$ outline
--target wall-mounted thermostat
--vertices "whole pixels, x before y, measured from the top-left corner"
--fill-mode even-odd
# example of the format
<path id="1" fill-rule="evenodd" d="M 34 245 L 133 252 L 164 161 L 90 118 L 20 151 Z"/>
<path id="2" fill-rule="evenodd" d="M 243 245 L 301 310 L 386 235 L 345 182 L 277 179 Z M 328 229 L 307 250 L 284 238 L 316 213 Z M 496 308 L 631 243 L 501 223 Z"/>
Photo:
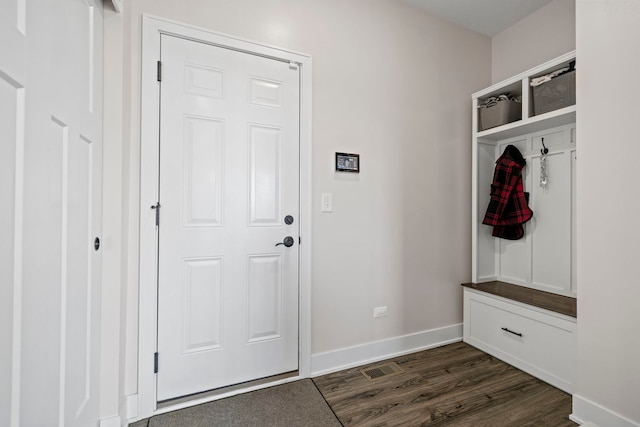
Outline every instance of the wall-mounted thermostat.
<path id="1" fill-rule="evenodd" d="M 359 154 L 340 153 L 335 152 L 335 159 L 336 171 L 345 172 L 352 172 L 359 173 L 360 169 Z"/>

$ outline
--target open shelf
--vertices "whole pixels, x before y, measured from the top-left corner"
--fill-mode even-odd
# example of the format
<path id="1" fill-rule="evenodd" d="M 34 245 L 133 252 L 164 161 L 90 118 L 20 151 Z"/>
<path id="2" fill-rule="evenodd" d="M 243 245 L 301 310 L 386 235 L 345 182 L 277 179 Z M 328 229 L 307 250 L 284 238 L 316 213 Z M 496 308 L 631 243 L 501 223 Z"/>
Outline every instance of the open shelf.
<path id="1" fill-rule="evenodd" d="M 576 105 L 568 107 L 513 122 L 500 126 L 482 131 L 477 133 L 476 137 L 483 140 L 497 141 L 527 134 L 575 122 L 576 120 Z"/>

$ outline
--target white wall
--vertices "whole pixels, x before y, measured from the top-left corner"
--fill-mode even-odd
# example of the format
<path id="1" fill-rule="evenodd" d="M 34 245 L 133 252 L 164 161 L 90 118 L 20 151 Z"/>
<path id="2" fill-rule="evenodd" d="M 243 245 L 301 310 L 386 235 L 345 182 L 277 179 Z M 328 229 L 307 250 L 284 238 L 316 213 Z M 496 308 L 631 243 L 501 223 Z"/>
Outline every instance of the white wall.
<path id="1" fill-rule="evenodd" d="M 637 44 L 640 39 L 640 3 L 636 0 L 579 0 L 576 7 L 577 27 L 577 51 L 579 66 L 577 89 L 578 114 L 577 119 L 580 149 L 577 172 L 578 186 L 578 314 L 577 348 L 578 354 L 576 393 L 574 397 L 574 415 L 584 421 L 593 421 L 602 426 L 640 426 L 640 340 L 640 286 L 636 269 L 640 255 L 640 229 L 636 224 L 640 201 L 640 186 L 637 173 L 640 150 L 638 123 L 640 116 L 640 87 L 637 83 L 640 66 L 640 51 Z"/>
<path id="2" fill-rule="evenodd" d="M 470 279 L 470 94 L 490 84 L 490 39 L 441 21 L 404 3 L 387 0 L 246 0 L 233 2 L 220 0 L 138 0 L 125 3 L 125 61 L 123 127 L 125 133 L 123 162 L 130 193 L 123 196 L 128 218 L 123 225 L 129 244 L 123 264 L 128 276 L 127 303 L 127 350 L 125 394 L 136 393 L 137 230 L 139 182 L 140 37 L 141 13 L 148 13 L 312 55 L 313 59 L 313 313 L 312 352 L 319 353 L 462 322 L 461 283 Z M 333 172 L 333 157 L 336 150 L 361 154 L 361 174 L 344 176 Z M 320 214 L 320 193 L 334 193 L 334 213 Z M 389 317 L 373 320 L 373 306 L 388 305 Z"/>
<path id="3" fill-rule="evenodd" d="M 555 0 L 492 38 L 492 82 L 496 83 L 575 49 L 575 0 Z"/>

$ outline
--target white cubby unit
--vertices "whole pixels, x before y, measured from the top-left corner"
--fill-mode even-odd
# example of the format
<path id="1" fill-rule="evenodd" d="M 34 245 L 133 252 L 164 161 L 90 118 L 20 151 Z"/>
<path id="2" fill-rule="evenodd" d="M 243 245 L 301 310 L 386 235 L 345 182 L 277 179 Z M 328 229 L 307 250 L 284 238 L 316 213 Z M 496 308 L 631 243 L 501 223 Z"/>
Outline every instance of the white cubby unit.
<path id="1" fill-rule="evenodd" d="M 530 80 L 568 65 L 575 60 L 575 52 L 571 52 L 533 69 L 473 94 L 472 215 L 472 281 L 476 283 L 500 281 L 567 296 L 575 297 L 577 286 L 575 278 L 575 228 L 576 106 L 572 105 L 535 116 Z M 525 191 L 529 193 L 529 205 L 534 213 L 533 218 L 525 224 L 525 236 L 519 240 L 505 240 L 492 236 L 492 227 L 482 223 L 489 201 L 495 163 L 508 144 L 516 146 L 526 160 L 523 176 Z M 500 126 L 480 131 L 478 127 L 478 104 L 485 99 L 507 92 L 521 99 L 522 116 L 519 120 Z M 543 140 L 548 152 L 547 158 L 548 184 L 546 188 L 540 186 L 541 152 Z"/>
<path id="2" fill-rule="evenodd" d="M 573 105 L 561 100 L 565 106 L 538 115 L 534 114 L 534 101 L 530 84 L 531 80 L 575 63 L 575 52 L 571 52 L 521 74 L 473 94 L 472 133 L 472 283 L 464 284 L 464 341 L 569 393 L 573 392 L 574 377 L 576 316 L 576 172 L 577 156 L 575 91 L 568 98 Z M 496 161 L 508 145 L 516 146 L 526 161 L 522 174 L 524 191 L 529 193 L 529 206 L 533 211 L 533 218 L 524 224 L 524 236 L 518 240 L 507 240 L 492 236 L 493 227 L 482 223 L 488 206 Z M 485 100 L 505 93 L 521 101 L 521 115 L 518 120 L 480 131 L 479 105 Z M 543 141 L 546 148 L 546 185 L 540 184 Z M 544 107 L 555 104 L 551 98 Z M 513 116 L 503 115 L 508 120 L 513 120 Z"/>

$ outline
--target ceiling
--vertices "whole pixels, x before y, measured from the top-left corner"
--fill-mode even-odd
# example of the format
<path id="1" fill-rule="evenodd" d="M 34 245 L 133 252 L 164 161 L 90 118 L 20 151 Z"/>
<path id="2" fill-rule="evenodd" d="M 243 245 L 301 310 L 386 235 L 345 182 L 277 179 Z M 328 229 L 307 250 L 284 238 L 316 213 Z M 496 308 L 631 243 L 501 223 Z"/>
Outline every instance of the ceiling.
<path id="1" fill-rule="evenodd" d="M 436 16 L 490 37 L 500 33 L 525 17 L 554 0 L 402 0 L 408 3 L 423 9 Z"/>

